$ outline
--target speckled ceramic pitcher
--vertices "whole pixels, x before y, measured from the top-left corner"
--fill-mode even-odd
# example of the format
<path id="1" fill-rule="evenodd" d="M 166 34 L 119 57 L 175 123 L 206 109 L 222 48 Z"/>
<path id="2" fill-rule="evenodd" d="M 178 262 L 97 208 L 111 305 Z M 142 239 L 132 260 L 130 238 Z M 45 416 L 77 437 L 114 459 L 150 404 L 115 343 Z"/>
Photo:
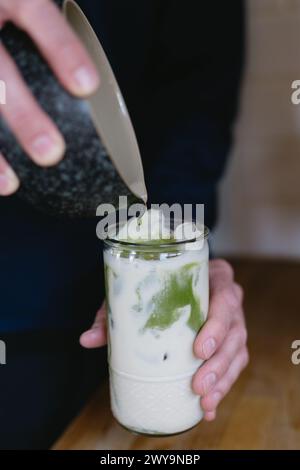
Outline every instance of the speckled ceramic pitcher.
<path id="1" fill-rule="evenodd" d="M 146 200 L 146 190 L 141 159 L 134 131 L 123 98 L 104 52 L 90 24 L 77 4 L 73 0 L 55 1 L 63 10 L 66 18 L 86 46 L 98 69 L 101 77 L 101 85 L 96 94 L 86 100 L 75 98 L 64 90 L 35 46 L 27 35 L 12 25 L 6 25 L 1 32 L 1 40 L 16 62 L 29 87 L 42 107 L 52 118 L 65 138 L 67 149 L 63 161 L 54 167 L 42 168 L 33 163 L 21 148 L 14 136 L 0 117 L 0 150 L 20 178 L 21 186 L 18 192 L 20 196 L 38 208 L 53 215 L 77 217 L 94 216 L 98 205 L 102 203 L 117 204 L 119 195 L 126 195 L 138 199 Z"/>

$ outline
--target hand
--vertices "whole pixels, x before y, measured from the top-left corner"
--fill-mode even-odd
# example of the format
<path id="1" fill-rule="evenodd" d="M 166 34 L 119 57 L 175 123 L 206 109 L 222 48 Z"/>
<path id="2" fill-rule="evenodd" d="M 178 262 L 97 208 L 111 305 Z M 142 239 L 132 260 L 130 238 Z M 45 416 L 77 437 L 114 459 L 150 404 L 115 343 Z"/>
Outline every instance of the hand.
<path id="1" fill-rule="evenodd" d="M 27 32 L 35 42 L 62 84 L 69 92 L 77 96 L 89 95 L 96 90 L 99 84 L 99 79 L 96 69 L 86 51 L 53 2 L 49 0 L 0 0 L 0 28 L 7 21 L 12 21 L 19 27 Z M 64 154 L 65 148 L 64 140 L 57 127 L 40 107 L 27 87 L 14 62 L 0 42 L 0 78 L 6 85 L 6 104 L 0 106 L 0 112 L 15 135 L 20 144 L 32 160 L 42 166 L 50 166 L 58 163 Z M 9 195 L 16 191 L 19 185 L 17 176 L 5 161 L 4 156 L 0 154 L 0 195 Z"/>
<path id="2" fill-rule="evenodd" d="M 217 406 L 228 392 L 248 362 L 248 352 L 246 344 L 247 335 L 242 304 L 243 295 L 241 287 L 234 282 L 232 268 L 225 260 L 212 260 L 210 264 L 210 305 L 207 321 L 196 338 L 194 345 L 194 351 L 196 356 L 206 361 L 198 370 L 194 376 L 193 383 L 194 392 L 201 396 L 201 405 L 204 411 L 204 418 L 208 421 L 215 419 Z M 80 338 L 81 345 L 87 348 L 93 348 L 103 346 L 106 342 L 105 308 L 104 304 L 98 312 L 94 323 L 91 329 L 82 334 Z"/>
<path id="3" fill-rule="evenodd" d="M 220 402 L 229 391 L 241 372 L 248 365 L 249 358 L 246 343 L 247 335 L 242 304 L 243 297 L 242 288 L 234 282 L 232 268 L 226 261 L 219 259 L 210 262 L 210 305 L 207 321 L 196 338 L 194 345 L 194 351 L 196 356 L 206 361 L 198 370 L 193 379 L 193 390 L 201 396 L 201 405 L 204 411 L 204 418 L 208 421 L 214 420 L 216 416 L 216 409 Z"/>
<path id="4" fill-rule="evenodd" d="M 83 347 L 88 348 L 95 348 L 100 347 L 105 345 L 107 341 L 106 315 L 105 303 L 103 303 L 101 307 L 98 311 L 96 315 L 95 320 L 91 328 L 85 332 L 80 336 L 80 343 Z"/>

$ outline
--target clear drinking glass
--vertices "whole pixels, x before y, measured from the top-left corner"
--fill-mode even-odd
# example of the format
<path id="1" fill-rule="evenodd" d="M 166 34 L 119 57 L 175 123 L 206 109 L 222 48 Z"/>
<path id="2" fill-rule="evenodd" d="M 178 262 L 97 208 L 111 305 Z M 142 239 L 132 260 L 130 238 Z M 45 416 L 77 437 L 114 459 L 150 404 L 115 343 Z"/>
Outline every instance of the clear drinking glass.
<path id="1" fill-rule="evenodd" d="M 202 418 L 199 396 L 193 393 L 191 386 L 192 378 L 202 361 L 195 357 L 193 350 L 193 343 L 198 332 L 207 317 L 209 298 L 208 265 L 209 253 L 206 228 L 201 240 L 181 241 L 136 243 L 116 240 L 112 238 L 105 240 L 104 253 L 106 288 L 106 300 L 108 319 L 108 330 L 111 407 L 114 416 L 121 425 L 134 432 L 153 435 L 169 435 L 185 431 L 196 425 Z"/>

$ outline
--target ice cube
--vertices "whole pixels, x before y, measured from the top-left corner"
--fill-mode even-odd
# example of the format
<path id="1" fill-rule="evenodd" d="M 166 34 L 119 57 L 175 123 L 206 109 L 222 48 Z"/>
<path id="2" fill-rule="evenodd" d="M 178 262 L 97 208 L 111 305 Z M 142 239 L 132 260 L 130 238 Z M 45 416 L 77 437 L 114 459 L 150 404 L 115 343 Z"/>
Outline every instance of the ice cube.
<path id="1" fill-rule="evenodd" d="M 165 222 L 165 218 L 162 212 L 158 210 L 150 209 L 144 213 L 142 217 L 135 217 L 129 220 L 120 230 L 118 235 L 118 239 L 122 240 L 143 240 L 147 241 L 165 239 L 170 239 L 170 229 L 166 226 Z"/>

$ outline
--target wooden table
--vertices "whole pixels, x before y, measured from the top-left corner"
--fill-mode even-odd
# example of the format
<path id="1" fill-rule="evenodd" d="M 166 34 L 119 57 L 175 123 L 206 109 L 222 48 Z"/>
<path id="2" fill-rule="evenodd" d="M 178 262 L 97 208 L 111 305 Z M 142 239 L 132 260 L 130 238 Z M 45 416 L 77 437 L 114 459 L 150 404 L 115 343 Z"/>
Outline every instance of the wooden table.
<path id="1" fill-rule="evenodd" d="M 299 263 L 245 260 L 234 262 L 237 278 L 246 290 L 245 307 L 249 332 L 250 364 L 219 408 L 219 412 L 216 421 L 212 423 L 202 423 L 192 430 L 179 436 L 162 438 L 151 438 L 134 435 L 121 428 L 112 417 L 109 407 L 108 387 L 106 383 L 69 427 L 53 449 L 125 449 L 247 449 L 300 449 L 300 366 L 293 365 L 291 361 L 291 344 L 293 340 L 300 339 L 300 267 Z"/>

